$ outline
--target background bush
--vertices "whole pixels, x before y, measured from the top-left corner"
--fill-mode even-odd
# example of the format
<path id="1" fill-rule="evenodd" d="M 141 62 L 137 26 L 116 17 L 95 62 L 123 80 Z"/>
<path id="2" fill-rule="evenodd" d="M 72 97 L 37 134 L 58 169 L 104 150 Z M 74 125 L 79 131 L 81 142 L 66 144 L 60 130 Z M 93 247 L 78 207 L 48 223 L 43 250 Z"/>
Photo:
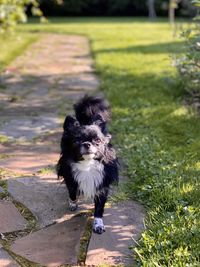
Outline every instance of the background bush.
<path id="1" fill-rule="evenodd" d="M 9 29 L 14 27 L 18 22 L 25 22 L 27 15 L 35 15 L 40 16 L 44 20 L 43 14 L 46 16 L 146 16 L 150 14 L 149 10 L 148 0 L 79 0 L 11 0 L 0 0 L 0 31 L 3 32 Z M 193 8 L 189 0 L 173 0 L 179 2 L 178 7 L 176 10 L 176 15 L 187 16 L 193 16 L 195 11 L 194 6 Z M 169 0 L 153 0 L 151 7 L 158 16 L 167 16 L 168 14 Z"/>
<path id="2" fill-rule="evenodd" d="M 148 16 L 147 0 L 75 0 L 77 1 L 71 0 L 62 0 L 58 1 L 50 0 L 40 0 L 41 8 L 43 12 L 46 16 L 107 16 Z M 188 16 L 193 16 L 195 11 L 194 6 L 193 8 L 189 0 L 182 0 L 177 11 L 176 10 L 177 15 Z M 168 6 L 169 0 L 155 0 L 155 7 L 156 11 L 159 16 L 168 16 Z"/>
<path id="3" fill-rule="evenodd" d="M 195 19 L 196 23 L 191 28 L 184 32 L 183 33 L 183 37 L 185 38 L 186 44 L 186 50 L 185 54 L 180 57 L 176 58 L 176 65 L 180 74 L 185 90 L 191 94 L 200 96 L 200 27 L 199 20 L 200 22 L 200 17 L 198 14 Z M 195 5 L 196 5 L 200 12 L 200 0 L 196 0 L 191 2 Z"/>
<path id="4" fill-rule="evenodd" d="M 42 12 L 39 8 L 39 4 L 37 0 L 0 0 L 0 32 L 3 32 L 14 27 L 18 22 L 25 22 L 27 17 L 26 12 L 28 6 L 30 6 L 30 10 L 32 15 L 42 16 Z"/>

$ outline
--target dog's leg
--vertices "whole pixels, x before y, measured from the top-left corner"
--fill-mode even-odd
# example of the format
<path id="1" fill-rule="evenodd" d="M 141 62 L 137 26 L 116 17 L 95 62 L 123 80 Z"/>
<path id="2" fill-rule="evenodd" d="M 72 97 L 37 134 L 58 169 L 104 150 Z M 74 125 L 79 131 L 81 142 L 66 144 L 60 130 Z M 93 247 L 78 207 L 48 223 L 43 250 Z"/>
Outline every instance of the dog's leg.
<path id="1" fill-rule="evenodd" d="M 74 211 L 77 210 L 78 207 L 77 200 L 73 201 L 69 198 L 69 209 L 70 211 Z"/>
<path id="2" fill-rule="evenodd" d="M 74 183 L 67 181 L 66 184 L 68 189 L 69 195 L 69 209 L 70 211 L 74 211 L 78 208 L 77 197 L 77 189 L 78 187 L 76 183 Z"/>
<path id="3" fill-rule="evenodd" d="M 78 208 L 77 197 L 77 190 L 70 189 L 69 192 L 69 207 L 70 211 L 74 211 Z"/>
<path id="4" fill-rule="evenodd" d="M 93 226 L 93 230 L 95 233 L 102 234 L 105 230 L 105 228 L 102 217 L 103 217 L 105 202 L 106 204 L 108 194 L 108 190 L 103 190 L 105 191 L 101 193 L 97 195 L 96 195 L 94 200 L 95 202 L 94 220 Z"/>

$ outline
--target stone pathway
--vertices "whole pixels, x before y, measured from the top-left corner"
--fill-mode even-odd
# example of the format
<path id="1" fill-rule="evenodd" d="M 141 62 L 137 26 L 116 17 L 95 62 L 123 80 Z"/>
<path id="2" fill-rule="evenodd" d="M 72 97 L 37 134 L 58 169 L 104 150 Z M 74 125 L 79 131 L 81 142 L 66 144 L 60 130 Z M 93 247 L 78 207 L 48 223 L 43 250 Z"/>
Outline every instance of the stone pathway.
<path id="1" fill-rule="evenodd" d="M 59 144 L 61 136 L 64 116 L 72 112 L 72 104 L 86 93 L 94 92 L 98 89 L 99 83 L 93 72 L 88 41 L 85 37 L 77 36 L 68 36 L 52 34 L 44 35 L 11 64 L 0 77 L 0 94 L 0 105 L 1 109 L 0 126 L 1 153 L 0 160 L 0 267 L 31 266 L 60 266 L 66 264 L 77 267 L 83 247 L 87 247 L 89 226 L 88 211 L 93 207 L 90 203 L 80 202 L 78 211 L 74 213 L 68 211 L 67 202 L 67 191 L 65 185 L 58 181 L 54 171 L 56 163 L 59 157 Z M 126 202 L 105 210 L 106 233 L 100 236 L 92 234 L 88 248 L 85 252 L 87 266 L 97 266 L 101 264 L 114 265 L 133 266 L 133 260 L 130 256 L 132 252 L 127 248 L 133 244 L 132 237 L 138 238 L 143 226 L 144 211 L 141 206 L 133 202 Z M 83 245 L 79 240 L 84 240 L 87 234 L 87 239 Z"/>

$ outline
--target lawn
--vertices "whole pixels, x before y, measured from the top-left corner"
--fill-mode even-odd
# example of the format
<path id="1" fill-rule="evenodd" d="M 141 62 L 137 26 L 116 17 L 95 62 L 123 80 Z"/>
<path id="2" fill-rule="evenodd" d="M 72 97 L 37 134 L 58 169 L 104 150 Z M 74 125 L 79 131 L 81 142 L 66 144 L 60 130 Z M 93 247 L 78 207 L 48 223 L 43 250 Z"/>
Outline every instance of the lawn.
<path id="1" fill-rule="evenodd" d="M 144 19 L 121 18 L 90 18 L 83 18 L 71 19 L 51 19 L 48 24 L 39 25 L 33 22 L 26 25 L 20 25 L 15 36 L 21 42 L 16 42 L 9 45 L 10 40 L 0 40 L 0 46 L 1 50 L 0 61 L 6 64 L 19 53 L 42 32 L 52 32 L 84 35 L 89 38 L 94 59 L 96 71 L 101 81 L 101 88 L 112 105 L 113 119 L 111 130 L 114 137 L 114 141 L 118 148 L 120 158 L 122 158 L 125 166 L 124 171 L 128 178 L 128 183 L 120 190 L 119 199 L 130 198 L 136 199 L 144 204 L 147 210 L 147 215 L 145 223 L 146 228 L 134 252 L 139 266 L 200 266 L 200 214 L 199 210 L 200 202 L 199 178 L 200 172 L 200 127 L 199 118 L 194 109 L 183 104 L 184 93 L 181 82 L 171 64 L 171 54 L 179 54 L 183 48 L 183 44 L 180 39 L 175 39 L 167 22 L 162 20 L 152 23 Z"/>
<path id="2" fill-rule="evenodd" d="M 21 54 L 29 45 L 30 44 L 36 40 L 38 36 L 34 35 L 30 33 L 24 32 L 25 33 L 16 34 L 12 33 L 11 35 L 5 35 L 1 36 L 0 34 L 0 71 L 2 71 L 5 66 L 9 64 L 12 60 L 14 58 Z"/>

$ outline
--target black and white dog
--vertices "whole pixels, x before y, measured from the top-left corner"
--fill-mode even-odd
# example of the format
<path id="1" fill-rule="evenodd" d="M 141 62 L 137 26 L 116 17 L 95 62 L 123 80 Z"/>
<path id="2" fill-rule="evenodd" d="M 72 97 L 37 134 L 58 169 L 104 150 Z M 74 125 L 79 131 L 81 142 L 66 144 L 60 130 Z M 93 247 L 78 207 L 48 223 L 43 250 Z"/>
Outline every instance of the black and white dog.
<path id="1" fill-rule="evenodd" d="M 110 111 L 108 103 L 103 98 L 99 97 L 86 96 L 74 105 L 75 113 L 76 117 L 68 116 L 65 119 L 63 126 L 64 130 L 61 141 L 61 155 L 57 165 L 57 171 L 58 177 L 63 177 L 69 192 L 69 207 L 71 211 L 77 210 L 77 197 L 81 194 L 87 198 L 93 198 L 95 205 L 93 231 L 99 234 L 103 233 L 105 229 L 102 218 L 103 217 L 104 207 L 107 200 L 110 185 L 114 182 L 118 182 L 118 163 L 114 149 L 110 143 L 111 135 L 108 134 L 107 129 L 107 123 L 110 118 Z"/>

